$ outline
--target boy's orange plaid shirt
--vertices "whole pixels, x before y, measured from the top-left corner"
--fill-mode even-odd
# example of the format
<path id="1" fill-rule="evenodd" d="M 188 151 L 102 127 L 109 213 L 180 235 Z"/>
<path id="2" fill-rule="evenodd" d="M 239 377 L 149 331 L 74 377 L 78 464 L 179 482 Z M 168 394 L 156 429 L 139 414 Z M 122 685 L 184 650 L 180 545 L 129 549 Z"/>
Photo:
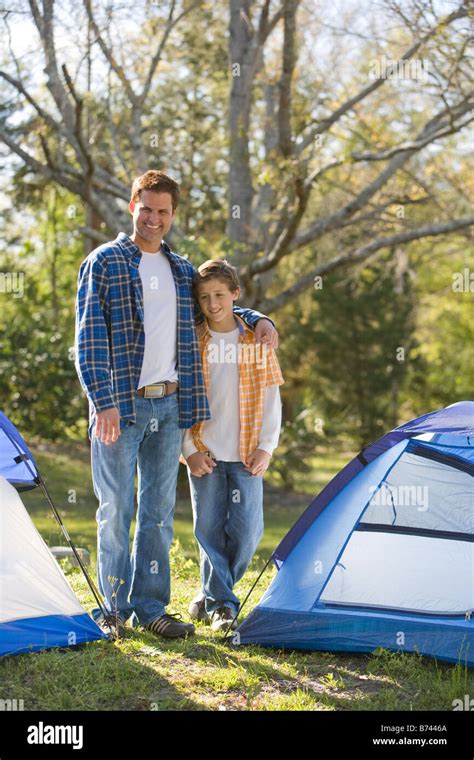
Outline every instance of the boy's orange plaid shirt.
<path id="1" fill-rule="evenodd" d="M 236 358 L 239 369 L 240 444 L 239 449 L 241 461 L 245 463 L 258 445 L 263 413 L 266 387 L 274 385 L 280 385 L 284 383 L 280 367 L 274 350 L 264 345 L 255 343 L 255 335 L 235 313 L 234 316 L 238 323 L 240 333 L 239 337 L 238 352 Z M 197 332 L 206 392 L 209 398 L 210 387 L 209 372 L 209 353 L 211 337 L 207 322 L 197 326 Z M 207 448 L 202 439 L 203 430 L 206 422 L 201 422 L 194 425 L 191 429 L 194 444 L 199 451 L 206 452 Z M 227 357 L 218 357 L 220 361 Z"/>

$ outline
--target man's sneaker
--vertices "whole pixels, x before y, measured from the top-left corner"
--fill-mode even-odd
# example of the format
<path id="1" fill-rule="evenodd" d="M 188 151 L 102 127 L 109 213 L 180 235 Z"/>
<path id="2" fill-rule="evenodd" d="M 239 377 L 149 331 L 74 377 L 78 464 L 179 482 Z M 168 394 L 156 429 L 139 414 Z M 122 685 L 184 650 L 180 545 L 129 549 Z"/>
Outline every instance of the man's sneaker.
<path id="1" fill-rule="evenodd" d="M 126 632 L 125 625 L 121 618 L 112 613 L 108 613 L 105 617 L 101 617 L 97 622 L 97 624 L 102 631 L 112 640 L 117 639 L 124 638 Z"/>
<path id="2" fill-rule="evenodd" d="M 221 607 L 214 611 L 211 616 L 211 626 L 212 630 L 217 632 L 222 631 L 226 631 L 232 628 L 233 629 L 237 628 L 237 620 L 234 621 L 235 613 L 230 607 Z"/>
<path id="3" fill-rule="evenodd" d="M 209 622 L 209 616 L 205 609 L 205 598 L 201 592 L 190 602 L 188 609 L 188 614 L 192 620 L 203 621 Z"/>
<path id="4" fill-rule="evenodd" d="M 165 614 L 160 616 L 144 627 L 145 629 L 157 635 L 172 639 L 177 638 L 186 637 L 194 634 L 195 628 L 193 624 L 185 623 L 181 621 L 179 615 L 171 614 Z"/>

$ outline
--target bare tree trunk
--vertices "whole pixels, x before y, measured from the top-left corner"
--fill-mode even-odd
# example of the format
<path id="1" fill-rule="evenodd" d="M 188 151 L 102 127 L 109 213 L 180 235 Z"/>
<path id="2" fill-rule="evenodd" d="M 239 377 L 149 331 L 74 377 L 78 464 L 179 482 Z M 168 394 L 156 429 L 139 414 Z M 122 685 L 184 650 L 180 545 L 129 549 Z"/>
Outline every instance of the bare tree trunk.
<path id="1" fill-rule="evenodd" d="M 232 74 L 232 83 L 230 95 L 229 112 L 230 163 L 229 172 L 229 202 L 228 235 L 231 241 L 237 244 L 234 249 L 234 258 L 238 262 L 246 251 L 251 229 L 251 209 L 253 194 L 249 149 L 249 131 L 253 76 L 252 71 L 254 51 L 252 45 L 254 35 L 250 16 L 252 0 L 230 0 L 230 59 Z"/>
<path id="2" fill-rule="evenodd" d="M 59 313 L 57 287 L 57 265 L 59 254 L 59 249 L 57 237 L 57 190 L 54 186 L 50 189 L 47 209 L 46 236 L 46 249 L 49 249 L 50 259 L 51 306 L 52 308 L 53 324 L 59 325 Z"/>

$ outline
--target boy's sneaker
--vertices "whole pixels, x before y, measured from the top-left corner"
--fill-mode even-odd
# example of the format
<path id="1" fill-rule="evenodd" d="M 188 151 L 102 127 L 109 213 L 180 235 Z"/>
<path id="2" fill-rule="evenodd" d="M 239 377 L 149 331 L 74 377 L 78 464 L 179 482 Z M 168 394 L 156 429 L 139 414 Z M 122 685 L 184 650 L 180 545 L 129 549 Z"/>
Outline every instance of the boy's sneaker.
<path id="1" fill-rule="evenodd" d="M 194 634 L 195 628 L 193 624 L 185 623 L 181 621 L 179 615 L 171 614 L 165 614 L 150 622 L 148 625 L 144 626 L 145 630 L 149 631 L 157 635 L 172 639 L 186 637 Z"/>
<path id="2" fill-rule="evenodd" d="M 230 607 L 221 607 L 214 611 L 211 616 L 211 626 L 212 630 L 217 632 L 222 631 L 226 631 L 232 628 L 233 629 L 237 628 L 237 620 L 234 621 L 235 613 Z"/>
<path id="3" fill-rule="evenodd" d="M 188 614 L 192 620 L 203 621 L 209 622 L 209 616 L 205 608 L 205 598 L 201 592 L 190 602 L 188 609 Z"/>
<path id="4" fill-rule="evenodd" d="M 105 617 L 101 617 L 97 622 L 97 624 L 102 631 L 112 640 L 117 639 L 124 638 L 126 632 L 125 625 L 121 618 L 112 613 L 108 613 Z"/>

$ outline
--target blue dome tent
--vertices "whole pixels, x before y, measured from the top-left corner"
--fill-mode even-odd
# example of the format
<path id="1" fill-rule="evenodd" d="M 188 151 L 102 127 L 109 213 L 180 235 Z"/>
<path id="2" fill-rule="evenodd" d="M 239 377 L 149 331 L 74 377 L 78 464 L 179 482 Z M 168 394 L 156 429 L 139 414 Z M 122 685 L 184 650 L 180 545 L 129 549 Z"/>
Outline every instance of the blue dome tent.
<path id="1" fill-rule="evenodd" d="M 422 416 L 396 428 L 363 450 L 323 489 L 289 531 L 271 556 L 279 572 L 258 604 L 233 635 L 235 643 L 288 648 L 345 652 L 371 652 L 380 646 L 393 651 L 417 652 L 443 660 L 474 665 L 474 402 L 461 402 Z"/>
<path id="2" fill-rule="evenodd" d="M 101 600 L 63 523 L 54 505 L 31 452 L 19 432 L 7 417 L 0 411 L 0 656 L 51 648 L 75 645 L 107 637 L 79 604 L 61 569 L 33 524 L 22 502 L 18 492 L 37 487 L 41 488 L 75 556 L 98 603 L 102 607 Z"/>
<path id="3" fill-rule="evenodd" d="M 37 487 L 40 483 L 40 479 L 39 472 L 33 457 L 21 435 L 16 428 L 4 414 L 0 411 L 0 475 L 6 479 L 20 491 L 27 490 Z"/>

